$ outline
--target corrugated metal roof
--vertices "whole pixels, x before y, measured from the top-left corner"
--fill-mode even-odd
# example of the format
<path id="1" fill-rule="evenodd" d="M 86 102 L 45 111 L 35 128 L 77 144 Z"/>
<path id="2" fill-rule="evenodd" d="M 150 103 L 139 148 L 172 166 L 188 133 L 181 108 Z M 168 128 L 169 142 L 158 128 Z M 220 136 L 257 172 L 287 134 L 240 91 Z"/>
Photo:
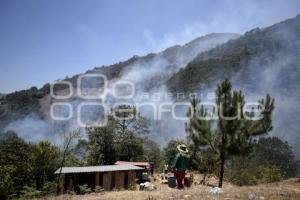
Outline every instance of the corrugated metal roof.
<path id="1" fill-rule="evenodd" d="M 139 170 L 143 170 L 143 168 L 132 165 L 104 165 L 102 166 L 95 166 L 77 167 L 62 167 L 62 174 L 73 173 L 80 173 L 97 172 L 103 172 L 116 171 L 120 171 Z M 59 174 L 61 167 L 54 172 L 55 174 Z"/>
<path id="2" fill-rule="evenodd" d="M 122 161 L 118 161 L 114 164 L 117 165 L 129 165 L 140 166 L 149 167 L 150 166 L 149 162 L 134 162 Z"/>

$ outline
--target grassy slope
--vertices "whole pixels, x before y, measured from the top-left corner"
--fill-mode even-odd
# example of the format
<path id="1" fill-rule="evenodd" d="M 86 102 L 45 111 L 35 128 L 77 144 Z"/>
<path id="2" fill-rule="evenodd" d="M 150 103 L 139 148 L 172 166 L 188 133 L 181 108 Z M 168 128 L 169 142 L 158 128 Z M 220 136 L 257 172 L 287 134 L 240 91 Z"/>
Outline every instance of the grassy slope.
<path id="1" fill-rule="evenodd" d="M 50 200 L 70 199 L 79 200 L 83 199 L 90 200 L 98 199 L 105 200 L 128 200 L 126 199 L 135 200 L 159 200 L 174 199 L 172 200 L 181 199 L 194 200 L 205 199 L 209 200 L 218 199 L 248 199 L 249 192 L 252 192 L 256 194 L 256 199 L 275 200 L 283 200 L 287 199 L 292 200 L 300 199 L 300 182 L 295 179 L 291 179 L 279 183 L 265 184 L 263 185 L 242 187 L 234 186 L 228 183 L 224 185 L 221 194 L 210 194 L 211 187 L 207 186 L 199 185 L 194 185 L 190 188 L 186 190 L 180 191 L 176 189 L 171 189 L 164 185 L 158 182 L 154 183 L 158 190 L 152 191 L 122 191 L 106 192 L 98 194 L 80 195 L 65 195 L 54 198 L 47 198 Z M 214 183 L 216 181 L 211 181 Z"/>
<path id="2" fill-rule="evenodd" d="M 73 196 L 67 195 L 61 196 L 54 198 L 48 198 L 52 200 L 67 199 L 81 200 L 80 199 L 92 200 L 94 199 L 109 200 L 125 200 L 129 199 L 136 200 L 147 200 L 170 199 L 186 199 L 190 200 L 209 199 L 248 199 L 248 192 L 254 192 L 258 198 L 255 199 L 260 199 L 260 197 L 264 197 L 264 199 L 277 200 L 283 200 L 287 199 L 292 200 L 300 199 L 300 184 L 293 183 L 286 181 L 285 182 L 263 185 L 248 187 L 239 187 L 226 184 L 225 185 L 222 193 L 215 195 L 210 193 L 210 187 L 201 185 L 193 186 L 189 189 L 181 191 L 175 189 L 171 189 L 151 191 L 127 191 L 107 192 L 99 194 L 91 194 L 82 196 L 80 195 Z"/>

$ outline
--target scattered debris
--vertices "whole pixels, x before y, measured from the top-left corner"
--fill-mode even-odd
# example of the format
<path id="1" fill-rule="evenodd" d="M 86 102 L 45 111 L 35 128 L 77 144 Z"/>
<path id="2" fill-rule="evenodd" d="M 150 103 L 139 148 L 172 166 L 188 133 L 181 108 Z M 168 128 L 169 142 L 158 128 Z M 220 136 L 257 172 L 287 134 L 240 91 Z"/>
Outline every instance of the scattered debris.
<path id="1" fill-rule="evenodd" d="M 143 172 L 142 175 L 142 180 L 145 181 L 150 181 L 150 177 L 149 173 L 145 172 Z"/>
<path id="2" fill-rule="evenodd" d="M 140 190 L 152 191 L 156 189 L 156 187 L 152 184 L 149 182 L 144 182 L 146 183 L 141 183 L 140 186 Z"/>
<path id="3" fill-rule="evenodd" d="M 249 192 L 248 195 L 248 199 L 251 200 L 255 200 L 256 196 L 257 195 L 253 192 Z"/>
<path id="4" fill-rule="evenodd" d="M 210 192 L 213 194 L 218 194 L 222 192 L 221 188 L 217 187 L 213 187 L 215 188 L 211 188 Z"/>

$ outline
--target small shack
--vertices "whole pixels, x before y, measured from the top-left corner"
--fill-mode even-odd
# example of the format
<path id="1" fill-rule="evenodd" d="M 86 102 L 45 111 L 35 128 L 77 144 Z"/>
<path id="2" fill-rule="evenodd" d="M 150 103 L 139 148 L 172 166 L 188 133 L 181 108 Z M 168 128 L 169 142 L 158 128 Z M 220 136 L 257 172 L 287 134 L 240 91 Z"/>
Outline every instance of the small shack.
<path id="1" fill-rule="evenodd" d="M 151 171 L 151 166 L 149 162 L 136 162 L 122 161 L 118 161 L 114 164 L 117 165 L 130 165 L 139 167 L 143 168 L 142 175 L 140 180 L 142 181 L 140 182 L 149 182 L 150 180 L 150 175 L 152 174 Z"/>
<path id="2" fill-rule="evenodd" d="M 76 167 L 66 167 L 60 168 L 55 171 L 55 174 L 59 174 L 60 172 L 65 175 L 65 179 L 64 190 L 73 190 L 76 186 L 81 185 L 87 184 L 89 188 L 95 189 L 96 186 L 100 186 L 107 191 L 111 190 L 114 188 L 119 189 L 123 188 L 127 188 L 134 184 L 135 184 L 136 178 L 140 176 L 143 170 L 143 168 L 137 166 L 131 165 L 106 165 L 102 166 L 98 166 Z"/>

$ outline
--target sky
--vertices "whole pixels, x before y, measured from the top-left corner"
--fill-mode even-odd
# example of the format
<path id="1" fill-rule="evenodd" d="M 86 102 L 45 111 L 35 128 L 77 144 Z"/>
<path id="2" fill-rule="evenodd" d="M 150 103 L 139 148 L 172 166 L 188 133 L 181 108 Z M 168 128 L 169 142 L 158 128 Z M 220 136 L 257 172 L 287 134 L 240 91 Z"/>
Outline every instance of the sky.
<path id="1" fill-rule="evenodd" d="M 264 27 L 297 15 L 300 11 L 300 0 L 246 0 L 242 1 L 228 0 L 119 0 L 0 0 L 0 93 L 7 93 L 36 86 L 40 87 L 49 82 L 84 72 L 97 66 L 107 65 L 128 59 L 134 55 L 144 55 L 151 52 L 158 52 L 170 46 L 177 44 L 183 44 L 197 37 L 214 32 L 222 32 L 243 33 L 256 27 Z"/>

